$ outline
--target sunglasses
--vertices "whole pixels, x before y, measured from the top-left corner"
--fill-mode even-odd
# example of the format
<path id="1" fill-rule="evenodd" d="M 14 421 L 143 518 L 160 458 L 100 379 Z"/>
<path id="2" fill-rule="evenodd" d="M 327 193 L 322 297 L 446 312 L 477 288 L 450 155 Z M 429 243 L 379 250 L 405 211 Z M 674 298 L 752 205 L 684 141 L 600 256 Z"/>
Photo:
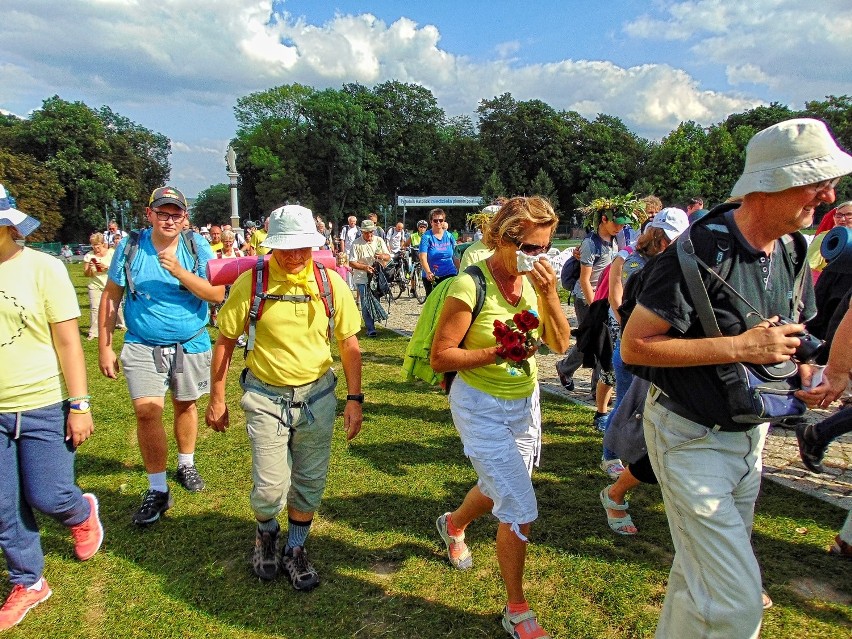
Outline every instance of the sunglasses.
<path id="1" fill-rule="evenodd" d="M 164 222 L 170 220 L 173 222 L 177 222 L 182 220 L 186 214 L 184 213 L 170 214 L 170 213 L 157 210 L 152 210 L 155 214 L 157 219 Z"/>
<path id="2" fill-rule="evenodd" d="M 510 241 L 517 246 L 520 251 L 528 255 L 535 256 L 546 252 L 550 250 L 552 243 L 548 243 L 547 245 L 542 245 L 523 243 L 515 239 L 510 237 Z"/>
<path id="3" fill-rule="evenodd" d="M 437 218 L 432 220 L 432 223 L 442 223 L 446 220 L 443 218 Z"/>

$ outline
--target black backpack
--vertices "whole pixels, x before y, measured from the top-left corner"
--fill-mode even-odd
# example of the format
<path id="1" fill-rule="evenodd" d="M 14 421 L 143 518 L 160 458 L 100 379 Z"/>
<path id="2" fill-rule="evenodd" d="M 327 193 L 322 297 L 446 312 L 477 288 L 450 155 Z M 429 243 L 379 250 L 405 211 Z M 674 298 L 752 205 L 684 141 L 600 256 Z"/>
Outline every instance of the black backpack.
<path id="1" fill-rule="evenodd" d="M 570 295 L 579 279 L 581 265 L 579 260 L 572 255 L 564 262 L 560 275 L 560 280 L 563 287 Z M 592 232 L 590 236 L 594 245 L 595 252 L 594 253 L 595 259 L 601 255 L 602 251 L 602 240 L 596 232 Z M 592 300 L 586 300 L 590 304 Z"/>

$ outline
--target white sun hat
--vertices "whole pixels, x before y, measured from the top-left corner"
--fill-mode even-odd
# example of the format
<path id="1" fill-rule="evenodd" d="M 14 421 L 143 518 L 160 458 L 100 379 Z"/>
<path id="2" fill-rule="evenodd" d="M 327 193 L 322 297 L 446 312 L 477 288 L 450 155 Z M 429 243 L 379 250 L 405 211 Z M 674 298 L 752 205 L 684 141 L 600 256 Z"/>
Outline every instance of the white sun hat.
<path id="1" fill-rule="evenodd" d="M 325 236 L 317 232 L 316 223 L 311 210 L 300 205 L 286 205 L 271 212 L 269 216 L 269 224 L 268 235 L 260 246 L 271 249 L 296 249 L 323 246 L 326 241 Z"/>
<path id="2" fill-rule="evenodd" d="M 40 221 L 12 207 L 10 199 L 6 191 L 4 186 L 0 183 L 0 226 L 14 226 L 20 234 L 25 237 L 31 233 L 40 226 Z"/>
<path id="3" fill-rule="evenodd" d="M 852 173 L 852 157 L 839 148 L 823 122 L 808 118 L 796 118 L 773 125 L 755 134 L 746 146 L 746 160 L 743 173 L 731 191 L 731 197 L 739 197 L 756 192 L 772 193 L 836 178 Z"/>

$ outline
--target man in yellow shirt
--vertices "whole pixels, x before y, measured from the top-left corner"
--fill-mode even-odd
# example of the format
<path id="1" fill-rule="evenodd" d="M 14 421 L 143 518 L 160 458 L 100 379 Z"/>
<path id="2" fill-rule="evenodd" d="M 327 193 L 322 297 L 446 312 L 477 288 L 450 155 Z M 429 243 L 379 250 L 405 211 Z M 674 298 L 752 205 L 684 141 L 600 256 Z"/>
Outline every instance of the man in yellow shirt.
<path id="1" fill-rule="evenodd" d="M 264 228 L 255 230 L 252 235 L 249 244 L 250 248 L 249 253 L 251 255 L 266 255 L 270 250 L 262 245 L 267 238 L 269 226 L 269 218 L 268 216 L 264 223 Z"/>
<path id="2" fill-rule="evenodd" d="M 272 212 L 264 247 L 273 251 L 268 263 L 267 299 L 251 333 L 241 384 L 244 391 L 241 404 L 246 414 L 246 426 L 252 451 L 253 488 L 249 499 L 258 524 L 252 562 L 254 573 L 263 580 L 273 580 L 283 569 L 296 590 L 310 590 L 319 584 L 319 576 L 307 559 L 304 544 L 325 487 L 336 411 L 335 387 L 338 379 L 331 367 L 330 335 L 336 339 L 347 386 L 347 400 L 343 417 L 347 441 L 357 436 L 362 425 L 361 356 L 357 337 L 361 320 L 349 288 L 335 271 L 325 270 L 326 280 L 313 264 L 312 249 L 325 243 L 308 208 L 289 204 Z M 246 325 L 256 284 L 253 270 L 238 276 L 218 317 L 220 334 L 214 347 L 211 371 L 211 397 L 206 413 L 207 424 L 216 431 L 224 431 L 230 424 L 225 398 L 226 377 L 235 346 Z M 276 518 L 286 505 L 289 523 L 286 542 L 278 551 L 280 526 Z"/>

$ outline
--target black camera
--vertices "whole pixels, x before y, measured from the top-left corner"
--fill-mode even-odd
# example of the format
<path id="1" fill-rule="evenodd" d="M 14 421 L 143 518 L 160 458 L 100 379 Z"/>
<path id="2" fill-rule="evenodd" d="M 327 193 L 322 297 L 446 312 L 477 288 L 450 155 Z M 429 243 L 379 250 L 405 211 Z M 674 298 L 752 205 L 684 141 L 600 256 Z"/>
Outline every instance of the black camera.
<path id="1" fill-rule="evenodd" d="M 791 335 L 800 339 L 800 344 L 797 348 L 794 357 L 797 360 L 802 363 L 807 363 L 815 359 L 825 342 L 806 331 Z M 781 317 L 774 325 L 784 325 L 798 323 L 788 318 Z"/>

